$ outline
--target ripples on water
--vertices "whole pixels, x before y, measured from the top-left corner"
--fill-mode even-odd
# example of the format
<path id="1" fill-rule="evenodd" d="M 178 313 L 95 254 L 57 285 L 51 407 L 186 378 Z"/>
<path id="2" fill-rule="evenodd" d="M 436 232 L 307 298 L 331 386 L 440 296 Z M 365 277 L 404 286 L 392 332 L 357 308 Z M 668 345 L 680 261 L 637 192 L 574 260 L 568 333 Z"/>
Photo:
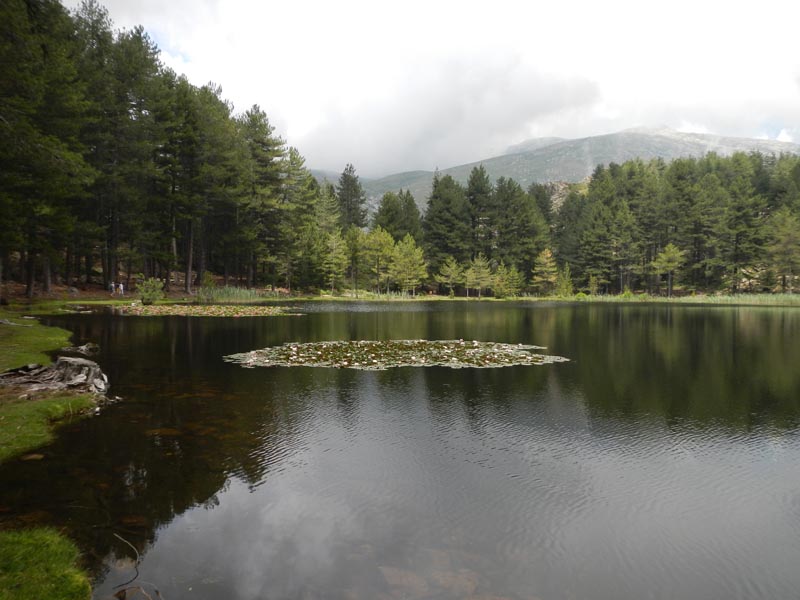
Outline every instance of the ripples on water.
<path id="1" fill-rule="evenodd" d="M 109 598 L 131 575 L 130 551 L 112 538 L 115 531 L 133 542 L 143 555 L 139 578 L 168 598 L 507 598 L 512 599 L 793 598 L 800 587 L 800 442 L 797 429 L 800 349 L 781 336 L 800 334 L 800 320 L 786 320 L 785 312 L 704 311 L 595 307 L 457 307 L 449 312 L 439 303 L 427 313 L 418 304 L 372 312 L 328 312 L 281 320 L 237 320 L 222 326 L 217 320 L 72 320 L 81 340 L 105 337 L 103 361 L 125 402 L 66 430 L 42 463 L 15 463 L 0 470 L 0 505 L 9 506 L 11 520 L 34 516 L 66 526 L 94 558 L 99 578 L 95 598 Z M 220 356 L 295 339 L 379 339 L 392 329 L 398 338 L 450 339 L 456 337 L 545 345 L 573 363 L 497 370 L 399 369 L 377 372 L 295 368 L 245 370 L 222 362 Z"/>

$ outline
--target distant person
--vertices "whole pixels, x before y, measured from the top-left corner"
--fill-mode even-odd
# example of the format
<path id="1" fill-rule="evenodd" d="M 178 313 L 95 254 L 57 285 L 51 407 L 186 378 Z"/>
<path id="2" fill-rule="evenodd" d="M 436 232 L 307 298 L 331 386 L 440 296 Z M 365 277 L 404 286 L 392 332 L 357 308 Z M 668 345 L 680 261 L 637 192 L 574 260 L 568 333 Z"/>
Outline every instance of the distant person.
<path id="1" fill-rule="evenodd" d="M 120 296 L 124 296 L 124 287 L 122 282 L 120 282 L 119 285 L 119 292 Z"/>
<path id="2" fill-rule="evenodd" d="M 115 290 L 115 284 L 113 281 L 109 283 L 109 287 L 110 295 L 113 296 L 114 296 Z"/>

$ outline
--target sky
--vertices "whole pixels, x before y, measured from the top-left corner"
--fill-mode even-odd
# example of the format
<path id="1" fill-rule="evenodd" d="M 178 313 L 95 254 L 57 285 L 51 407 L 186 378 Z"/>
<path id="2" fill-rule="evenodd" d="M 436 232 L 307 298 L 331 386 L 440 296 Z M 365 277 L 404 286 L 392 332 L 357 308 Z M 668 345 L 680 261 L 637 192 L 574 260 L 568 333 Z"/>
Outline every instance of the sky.
<path id="1" fill-rule="evenodd" d="M 428 1 L 174 0 L 101 0 L 118 29 L 142 25 L 161 49 L 163 62 L 195 84 L 218 83 L 237 113 L 258 103 L 287 143 L 300 149 L 309 167 L 341 172 L 346 163 L 354 163 L 358 174 L 373 177 L 406 170 L 443 168 L 502 154 L 508 146 L 533 137 L 552 136 L 578 138 L 636 127 L 666 127 L 686 131 L 800 142 L 800 53 L 797 48 L 800 1 L 718 2 L 706 0 L 635 1 Z M 80 2 L 68 0 L 65 4 L 72 9 Z"/>

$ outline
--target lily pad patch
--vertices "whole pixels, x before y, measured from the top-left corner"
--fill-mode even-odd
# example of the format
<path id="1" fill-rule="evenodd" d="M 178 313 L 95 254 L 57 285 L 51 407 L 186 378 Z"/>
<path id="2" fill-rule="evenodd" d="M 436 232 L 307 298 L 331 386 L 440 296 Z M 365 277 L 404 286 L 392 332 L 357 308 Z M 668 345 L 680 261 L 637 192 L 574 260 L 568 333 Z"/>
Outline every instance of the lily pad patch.
<path id="1" fill-rule="evenodd" d="M 163 316 L 238 317 L 290 316 L 296 316 L 296 313 L 292 313 L 284 307 L 274 306 L 242 305 L 198 305 L 182 304 L 144 305 L 137 303 L 120 309 L 123 314 L 138 316 Z"/>
<path id="2" fill-rule="evenodd" d="M 224 360 L 249 368 L 261 366 L 300 366 L 359 369 L 364 370 L 384 370 L 394 367 L 414 366 L 418 367 L 439 366 L 454 368 L 492 368 L 523 365 L 539 365 L 568 361 L 563 357 L 541 354 L 534 351 L 545 349 L 539 346 L 476 341 L 452 340 L 388 340 L 384 341 L 331 341 L 307 343 L 287 343 L 282 345 L 225 356 Z"/>

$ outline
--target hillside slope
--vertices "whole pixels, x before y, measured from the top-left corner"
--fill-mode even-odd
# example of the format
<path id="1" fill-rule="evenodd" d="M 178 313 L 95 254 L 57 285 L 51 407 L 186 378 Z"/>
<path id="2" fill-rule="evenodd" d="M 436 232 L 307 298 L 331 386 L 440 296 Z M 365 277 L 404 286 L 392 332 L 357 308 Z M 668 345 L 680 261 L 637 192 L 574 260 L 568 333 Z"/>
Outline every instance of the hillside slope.
<path id="1" fill-rule="evenodd" d="M 528 151 L 494 157 L 441 170 L 441 174 L 448 174 L 465 184 L 473 167 L 483 164 L 493 181 L 502 176 L 513 178 L 526 188 L 533 182 L 541 183 L 554 181 L 577 182 L 589 176 L 598 164 L 620 163 L 637 158 L 645 159 L 662 158 L 668 161 L 679 157 L 700 156 L 711 151 L 724 156 L 739 151 L 757 151 L 767 154 L 793 153 L 800 154 L 800 145 L 778 141 L 679 132 L 667 129 L 630 129 L 621 132 L 572 140 L 554 141 L 553 137 L 528 141 L 508 148 L 536 148 Z M 370 206 L 374 207 L 386 191 L 410 190 L 422 210 L 430 193 L 433 171 L 411 171 L 362 182 L 370 200 Z"/>

